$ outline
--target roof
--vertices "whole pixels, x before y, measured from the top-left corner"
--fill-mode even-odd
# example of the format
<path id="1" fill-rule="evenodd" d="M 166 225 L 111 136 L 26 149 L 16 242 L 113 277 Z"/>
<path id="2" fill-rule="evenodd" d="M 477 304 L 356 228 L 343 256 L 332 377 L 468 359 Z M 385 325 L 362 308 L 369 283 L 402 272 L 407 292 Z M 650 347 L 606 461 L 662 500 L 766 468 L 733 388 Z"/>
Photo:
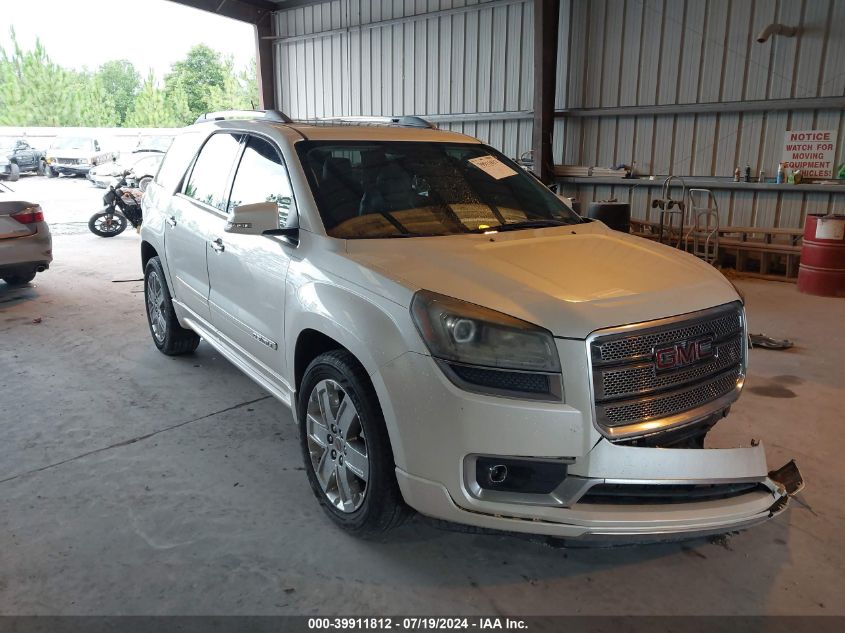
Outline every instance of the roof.
<path id="1" fill-rule="evenodd" d="M 211 125 L 224 129 L 259 129 L 275 128 L 279 130 L 293 130 L 306 140 L 325 141 L 386 141 L 466 143 L 481 143 L 478 139 L 448 130 L 443 130 L 435 128 L 379 123 L 372 121 L 345 121 L 341 122 L 332 120 L 316 121 L 284 121 L 274 118 L 244 116 L 238 117 L 211 119 L 195 123 L 199 126 Z"/>
<path id="2" fill-rule="evenodd" d="M 338 140 L 343 141 L 362 140 L 385 141 L 420 141 L 478 143 L 477 139 L 448 130 L 392 125 L 352 124 L 321 124 L 317 125 L 304 122 L 294 122 L 285 126 L 297 131 L 309 140 Z"/>

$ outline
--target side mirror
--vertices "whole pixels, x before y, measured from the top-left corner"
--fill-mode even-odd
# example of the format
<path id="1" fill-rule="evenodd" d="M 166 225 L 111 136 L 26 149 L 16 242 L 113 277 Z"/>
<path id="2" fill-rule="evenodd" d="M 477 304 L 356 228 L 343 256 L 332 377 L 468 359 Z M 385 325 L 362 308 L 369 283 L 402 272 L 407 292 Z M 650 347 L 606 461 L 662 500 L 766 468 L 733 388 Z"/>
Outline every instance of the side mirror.
<path id="1" fill-rule="evenodd" d="M 268 231 L 279 230 L 279 213 L 277 204 L 273 202 L 261 202 L 236 206 L 229 214 L 228 220 L 224 232 L 249 235 L 261 235 Z"/>

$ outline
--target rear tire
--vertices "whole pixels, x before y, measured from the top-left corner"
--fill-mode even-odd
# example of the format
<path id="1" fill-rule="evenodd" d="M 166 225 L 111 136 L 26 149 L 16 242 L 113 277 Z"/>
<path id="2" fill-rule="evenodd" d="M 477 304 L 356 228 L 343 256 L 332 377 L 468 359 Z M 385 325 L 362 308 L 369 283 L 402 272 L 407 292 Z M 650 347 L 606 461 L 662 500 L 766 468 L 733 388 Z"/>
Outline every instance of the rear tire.
<path id="1" fill-rule="evenodd" d="M 349 532 L 362 537 L 377 537 L 400 525 L 410 513 L 402 498 L 395 476 L 395 466 L 391 447 L 379 402 L 366 371 L 352 354 L 345 350 L 335 350 L 320 355 L 308 367 L 302 380 L 297 408 L 301 448 L 306 472 L 313 492 L 322 508 L 335 524 Z"/>
<path id="2" fill-rule="evenodd" d="M 10 172 L 8 178 L 9 182 L 14 182 L 18 180 L 20 176 L 20 170 L 19 166 L 15 163 L 10 163 Z"/>
<path id="3" fill-rule="evenodd" d="M 198 347 L 201 338 L 193 331 L 181 327 L 176 316 L 160 259 L 156 256 L 150 259 L 145 268 L 144 288 L 146 312 L 151 335 L 156 346 L 162 353 L 173 356 L 191 353 Z"/>
<path id="4" fill-rule="evenodd" d="M 122 233 L 126 228 L 128 223 L 126 218 L 118 214 L 98 213 L 91 217 L 88 224 L 89 230 L 96 235 L 106 238 L 113 237 Z"/>
<path id="5" fill-rule="evenodd" d="M 15 286 L 24 285 L 30 282 L 34 279 L 36 275 L 36 271 L 31 271 L 30 273 L 18 274 L 4 276 L 3 279 L 8 285 Z"/>

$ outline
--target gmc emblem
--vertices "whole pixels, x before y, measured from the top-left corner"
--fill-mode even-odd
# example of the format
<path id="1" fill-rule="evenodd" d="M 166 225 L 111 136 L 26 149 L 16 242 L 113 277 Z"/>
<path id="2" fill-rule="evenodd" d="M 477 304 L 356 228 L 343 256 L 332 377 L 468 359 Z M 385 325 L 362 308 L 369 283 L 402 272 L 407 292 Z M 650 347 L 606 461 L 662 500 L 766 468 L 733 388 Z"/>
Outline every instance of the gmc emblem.
<path id="1" fill-rule="evenodd" d="M 714 340 L 712 336 L 705 336 L 693 340 L 677 342 L 668 346 L 654 349 L 654 361 L 655 371 L 660 372 L 684 367 L 715 356 L 716 351 L 713 345 Z"/>

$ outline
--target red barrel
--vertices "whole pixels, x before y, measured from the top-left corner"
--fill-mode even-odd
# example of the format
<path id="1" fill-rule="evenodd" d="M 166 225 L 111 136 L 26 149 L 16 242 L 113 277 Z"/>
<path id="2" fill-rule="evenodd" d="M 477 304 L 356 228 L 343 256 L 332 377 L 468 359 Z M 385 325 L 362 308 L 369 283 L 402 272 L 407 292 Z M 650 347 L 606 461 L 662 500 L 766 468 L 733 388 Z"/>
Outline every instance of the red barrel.
<path id="1" fill-rule="evenodd" d="M 845 215 L 826 216 L 817 214 L 807 216 L 805 225 L 798 277 L 798 290 L 804 293 L 823 296 L 845 297 Z"/>

